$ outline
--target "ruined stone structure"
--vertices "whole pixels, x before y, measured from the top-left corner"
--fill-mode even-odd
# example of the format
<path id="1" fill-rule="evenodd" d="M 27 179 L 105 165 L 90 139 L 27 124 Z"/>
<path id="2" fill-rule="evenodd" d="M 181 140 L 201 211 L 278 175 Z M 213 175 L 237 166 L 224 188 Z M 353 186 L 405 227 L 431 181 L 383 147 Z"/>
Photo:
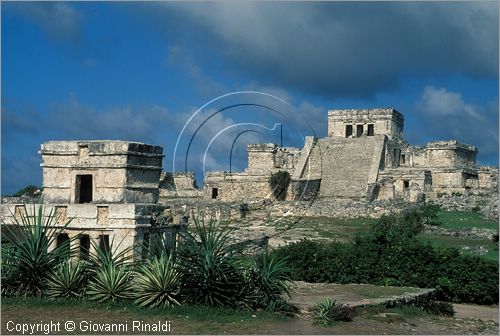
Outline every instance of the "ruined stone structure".
<path id="1" fill-rule="evenodd" d="M 164 198 L 183 197 L 203 197 L 203 191 L 198 189 L 196 183 L 194 172 L 178 173 L 162 172 L 160 178 L 160 197 Z"/>
<path id="2" fill-rule="evenodd" d="M 292 147 L 279 147 L 274 144 L 252 144 L 247 147 L 249 166 L 243 173 L 211 172 L 206 173 L 204 185 L 205 197 L 213 199 L 226 200 L 235 200 L 239 199 L 244 200 L 248 198 L 272 198 L 272 191 L 269 186 L 269 178 L 271 174 L 281 170 L 288 171 L 291 175 L 295 170 L 301 149 Z M 287 194 L 287 198 L 292 197 Z"/>
<path id="3" fill-rule="evenodd" d="M 40 153 L 42 158 L 43 180 L 42 201 L 46 216 L 53 211 L 57 217 L 57 224 L 62 224 L 72 219 L 70 225 L 57 239 L 57 244 L 62 244 L 73 236 L 79 236 L 76 241 L 82 257 L 94 247 L 109 248 L 111 244 L 119 250 L 132 246 L 136 247 L 134 256 L 139 256 L 147 245 L 151 234 L 157 232 L 168 236 L 174 234 L 175 228 L 167 223 L 159 223 L 157 218 L 164 208 L 158 204 L 159 191 L 158 187 L 163 158 L 162 147 L 149 145 L 143 143 L 120 141 L 52 141 L 41 145 Z M 12 222 L 11 214 L 19 216 L 25 204 L 3 204 L 2 215 L 6 223 Z"/>
<path id="4" fill-rule="evenodd" d="M 248 167 L 243 173 L 210 172 L 205 175 L 205 194 L 207 198 L 231 201 L 272 198 L 269 182 L 270 175 L 277 171 L 284 170 L 290 173 L 292 181 L 287 194 L 288 200 L 303 200 L 313 197 L 374 201 L 399 198 L 409 201 L 415 201 L 423 197 L 434 198 L 441 193 L 461 193 L 471 190 L 496 190 L 498 183 L 498 170 L 493 167 L 476 167 L 477 148 L 473 146 L 461 143 L 456 140 L 432 142 L 423 147 L 410 145 L 403 139 L 404 116 L 393 108 L 385 109 L 349 109 L 328 111 L 328 137 L 320 139 L 306 136 L 304 148 L 282 147 L 272 144 L 248 145 Z"/>

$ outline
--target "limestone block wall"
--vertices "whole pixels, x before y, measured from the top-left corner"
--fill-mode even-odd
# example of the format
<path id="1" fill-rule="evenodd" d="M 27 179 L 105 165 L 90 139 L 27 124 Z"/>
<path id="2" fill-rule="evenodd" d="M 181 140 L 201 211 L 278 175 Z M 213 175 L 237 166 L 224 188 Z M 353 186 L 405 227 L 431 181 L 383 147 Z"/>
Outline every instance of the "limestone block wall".
<path id="1" fill-rule="evenodd" d="M 426 151 L 424 148 L 416 146 L 411 146 L 408 151 L 410 160 L 410 166 L 415 167 L 426 167 L 427 165 Z"/>
<path id="2" fill-rule="evenodd" d="M 79 238 L 74 243 L 78 249 L 82 243 L 81 237 L 87 238 L 97 246 L 101 245 L 104 238 L 113 247 L 113 251 L 120 252 L 130 247 L 140 245 L 127 253 L 131 256 L 140 257 L 136 254 L 140 251 L 140 246 L 145 233 L 149 234 L 154 230 L 169 232 L 175 229 L 167 225 L 153 227 L 152 222 L 153 213 L 161 213 L 165 207 L 155 204 L 43 204 L 45 221 L 51 213 L 55 216 L 54 226 L 64 225 L 68 220 L 72 220 L 63 233 L 71 237 L 78 236 Z M 20 212 L 33 215 L 33 210 L 38 211 L 39 204 L 34 206 L 22 204 L 1 204 L 0 211 L 5 224 L 15 224 L 14 217 L 20 220 Z"/>
<path id="3" fill-rule="evenodd" d="M 376 199 L 379 200 L 385 200 L 395 198 L 401 198 L 411 202 L 416 201 L 420 194 L 431 191 L 433 180 L 432 181 L 431 171 L 420 168 L 401 167 L 397 168 L 391 168 L 380 172 L 380 176 L 378 193 Z"/>
<path id="4" fill-rule="evenodd" d="M 321 181 L 320 179 L 314 180 L 292 180 L 289 189 L 289 194 L 287 200 L 305 201 L 312 201 L 316 199 L 319 195 Z"/>
<path id="5" fill-rule="evenodd" d="M 483 166 L 478 168 L 478 187 L 482 189 L 486 189 L 495 191 L 498 190 L 498 176 L 499 172 L 498 168 L 490 166 Z"/>
<path id="6" fill-rule="evenodd" d="M 256 175 L 241 173 L 232 174 L 223 172 L 208 172 L 205 178 L 205 197 L 209 199 L 215 199 L 223 201 L 240 201 L 272 198 L 272 192 L 270 188 L 268 175 Z"/>
<path id="7" fill-rule="evenodd" d="M 432 169 L 432 188 L 434 192 L 439 193 L 451 193 L 455 192 L 462 193 L 466 190 L 467 185 L 466 180 L 469 178 L 474 178 L 474 171 L 472 171 L 457 169 L 443 168 L 439 169 L 435 168 L 436 169 Z"/>
<path id="8" fill-rule="evenodd" d="M 182 172 L 176 173 L 166 172 L 162 172 L 160 178 L 160 183 L 159 185 L 160 189 L 160 193 L 164 193 L 164 195 L 167 191 L 178 192 L 189 191 L 194 190 L 192 191 L 198 190 L 196 185 L 195 174 L 194 172 Z"/>
<path id="9" fill-rule="evenodd" d="M 247 148 L 248 158 L 248 167 L 244 173 L 260 175 L 270 175 L 279 170 L 286 170 L 292 175 L 296 166 L 297 166 L 299 158 L 301 154 L 301 149 L 293 147 L 280 147 L 275 144 L 249 144 Z"/>
<path id="10" fill-rule="evenodd" d="M 278 146 L 274 144 L 268 143 L 266 144 L 250 144 L 247 146 L 248 160 L 248 167 L 245 171 L 251 174 L 270 174 L 274 169 L 274 158 L 276 149 Z"/>
<path id="11" fill-rule="evenodd" d="M 358 125 L 362 130 L 363 135 L 368 135 L 369 131 L 368 124 L 373 126 L 374 135 L 386 135 L 391 139 L 402 139 L 403 133 L 404 118 L 402 114 L 391 108 L 385 109 L 336 109 L 328 111 L 328 137 L 346 137 L 346 126 L 351 125 L 353 137 L 358 137 Z"/>
<path id="12" fill-rule="evenodd" d="M 173 177 L 176 189 L 181 190 L 187 190 L 196 189 L 196 182 L 194 172 L 186 172 L 184 173 L 175 173 Z"/>
<path id="13" fill-rule="evenodd" d="M 426 145 L 426 166 L 431 167 L 445 167 L 449 168 L 454 167 L 461 168 L 465 167 L 472 168 L 476 168 L 476 161 L 477 149 L 473 146 L 463 144 L 454 140 L 452 141 L 447 141 L 431 142 Z"/>
<path id="14" fill-rule="evenodd" d="M 123 141 L 51 141 L 41 145 L 40 153 L 42 157 L 43 185 L 43 191 L 42 198 L 44 203 L 78 203 L 78 197 L 80 185 L 79 176 L 90 176 L 92 203 L 123 203 L 132 202 L 155 203 L 158 198 L 158 184 L 163 157 L 162 147 Z"/>

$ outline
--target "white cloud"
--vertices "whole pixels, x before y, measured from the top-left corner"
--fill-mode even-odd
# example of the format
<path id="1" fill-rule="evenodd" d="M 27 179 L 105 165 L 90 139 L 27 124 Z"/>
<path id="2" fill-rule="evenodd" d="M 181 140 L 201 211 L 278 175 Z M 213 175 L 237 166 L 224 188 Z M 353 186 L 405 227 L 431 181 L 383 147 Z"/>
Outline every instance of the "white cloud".
<path id="1" fill-rule="evenodd" d="M 477 112 L 478 107 L 471 104 L 466 104 L 463 99 L 462 95 L 460 93 L 448 91 L 446 88 L 437 88 L 433 86 L 426 86 L 423 91 L 422 98 L 419 104 L 419 109 L 428 114 L 448 116 L 462 116 L 466 115 L 481 120 L 485 119 Z"/>
<path id="2" fill-rule="evenodd" d="M 81 15 L 70 5 L 63 2 L 41 2 L 35 3 L 31 2 L 29 3 L 17 3 L 14 8 L 22 15 L 36 24 L 52 39 L 57 42 L 64 41 L 78 44 L 81 38 L 80 34 Z"/>
<path id="3" fill-rule="evenodd" d="M 499 141 L 498 118 L 498 99 L 482 104 L 473 104 L 465 100 L 462 93 L 453 91 L 446 88 L 438 88 L 434 86 L 428 86 L 423 89 L 421 97 L 415 104 L 415 110 L 425 125 L 424 133 L 432 134 L 433 140 L 449 140 L 453 139 L 477 146 L 479 149 L 478 162 L 498 162 Z"/>

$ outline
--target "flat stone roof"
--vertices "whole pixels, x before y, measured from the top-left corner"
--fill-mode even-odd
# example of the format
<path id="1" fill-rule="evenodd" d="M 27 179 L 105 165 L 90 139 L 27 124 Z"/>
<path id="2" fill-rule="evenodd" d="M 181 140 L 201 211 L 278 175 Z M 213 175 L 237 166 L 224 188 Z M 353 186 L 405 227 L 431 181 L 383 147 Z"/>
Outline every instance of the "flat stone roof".
<path id="1" fill-rule="evenodd" d="M 89 151 L 89 154 L 97 154 L 101 153 L 114 154 L 124 154 L 143 153 L 161 155 L 164 149 L 160 146 L 151 145 L 140 142 L 117 140 L 73 140 L 71 141 L 49 141 L 41 144 L 40 154 L 49 155 L 51 154 L 56 155 L 73 155 L 78 154 L 79 149 L 83 147 L 87 147 Z"/>

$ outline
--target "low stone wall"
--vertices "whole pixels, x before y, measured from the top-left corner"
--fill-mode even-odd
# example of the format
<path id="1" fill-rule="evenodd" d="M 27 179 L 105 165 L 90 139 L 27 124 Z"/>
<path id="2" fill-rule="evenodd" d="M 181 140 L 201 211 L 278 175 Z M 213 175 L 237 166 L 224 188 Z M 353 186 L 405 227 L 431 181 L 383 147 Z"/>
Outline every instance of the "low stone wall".
<path id="1" fill-rule="evenodd" d="M 497 191 L 468 191 L 463 193 L 430 195 L 429 199 L 430 199 L 435 203 L 442 206 L 443 210 L 456 211 L 476 211 L 481 212 L 482 215 L 487 218 L 498 219 L 499 213 L 498 205 L 499 201 L 499 196 Z"/>
<path id="2" fill-rule="evenodd" d="M 438 227 L 430 226 L 426 226 L 424 233 L 429 234 L 447 236 L 463 238 L 480 239 L 486 239 L 490 240 L 494 237 L 492 236 L 497 233 L 497 230 L 487 229 L 472 228 L 454 229 L 447 229 Z"/>
<path id="3" fill-rule="evenodd" d="M 27 195 L 18 197 L 12 196 L 6 196 L 1 198 L 1 203 L 4 204 L 35 204 L 40 203 L 40 196 L 36 197 L 26 196 Z"/>
<path id="4" fill-rule="evenodd" d="M 416 293 L 405 293 L 401 295 L 390 296 L 381 298 L 367 299 L 362 300 L 353 302 L 346 302 L 349 306 L 357 308 L 365 308 L 371 306 L 379 306 L 381 305 L 390 308 L 400 306 L 420 306 L 428 302 L 434 298 L 434 293 L 435 289 L 423 289 Z"/>

